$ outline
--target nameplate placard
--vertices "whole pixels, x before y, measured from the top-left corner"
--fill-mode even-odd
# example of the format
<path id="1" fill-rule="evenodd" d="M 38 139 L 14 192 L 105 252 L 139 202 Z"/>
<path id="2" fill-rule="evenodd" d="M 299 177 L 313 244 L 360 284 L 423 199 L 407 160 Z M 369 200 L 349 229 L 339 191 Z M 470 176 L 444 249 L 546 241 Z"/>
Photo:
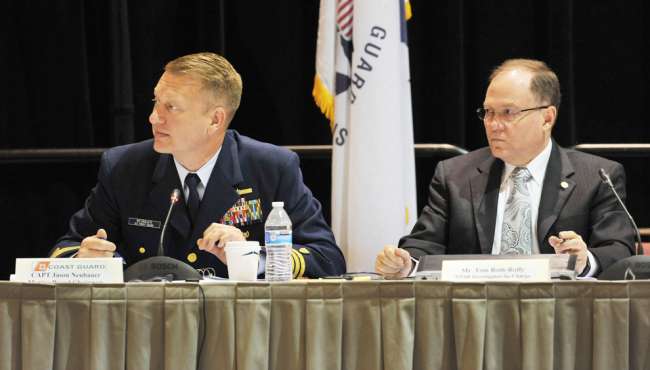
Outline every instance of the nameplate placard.
<path id="1" fill-rule="evenodd" d="M 442 262 L 441 280 L 454 281 L 546 281 L 550 280 L 549 259 L 511 259 L 503 260 L 493 259 L 491 260 L 446 260 Z"/>
<path id="2" fill-rule="evenodd" d="M 122 258 L 17 258 L 16 263 L 15 274 L 12 280 L 17 282 L 36 283 L 123 283 L 123 265 Z"/>

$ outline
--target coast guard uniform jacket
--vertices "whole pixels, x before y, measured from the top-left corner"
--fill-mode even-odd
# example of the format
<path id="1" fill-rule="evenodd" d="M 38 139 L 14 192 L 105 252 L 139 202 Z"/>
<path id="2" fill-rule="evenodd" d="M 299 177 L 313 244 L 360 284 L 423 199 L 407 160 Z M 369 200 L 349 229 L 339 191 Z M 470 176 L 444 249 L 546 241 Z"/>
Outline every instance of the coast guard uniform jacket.
<path id="1" fill-rule="evenodd" d="M 323 217 L 320 204 L 303 182 L 297 154 L 283 148 L 251 139 L 228 129 L 219 155 L 201 202 L 196 225 L 191 224 L 185 201 L 181 199 L 174 207 L 166 233 L 164 246 L 166 255 L 183 261 L 196 268 L 213 267 L 217 276 L 227 276 L 227 267 L 212 254 L 199 250 L 196 242 L 212 222 L 232 225 L 241 229 L 248 240 L 264 241 L 264 223 L 271 209 L 273 201 L 284 201 L 284 207 L 293 223 L 293 243 L 292 260 L 294 277 L 317 277 L 344 273 L 346 268 L 344 258 L 329 227 Z M 95 234 L 100 227 L 106 229 L 109 240 L 116 244 L 118 254 L 124 258 L 127 266 L 156 254 L 163 222 L 170 205 L 170 195 L 174 189 L 183 189 L 172 156 L 155 152 L 152 139 L 138 143 L 116 147 L 106 151 L 102 156 L 97 184 L 87 199 L 83 208 L 71 217 L 68 233 L 59 239 L 51 254 L 55 257 L 69 256 L 76 252 L 82 239 Z"/>

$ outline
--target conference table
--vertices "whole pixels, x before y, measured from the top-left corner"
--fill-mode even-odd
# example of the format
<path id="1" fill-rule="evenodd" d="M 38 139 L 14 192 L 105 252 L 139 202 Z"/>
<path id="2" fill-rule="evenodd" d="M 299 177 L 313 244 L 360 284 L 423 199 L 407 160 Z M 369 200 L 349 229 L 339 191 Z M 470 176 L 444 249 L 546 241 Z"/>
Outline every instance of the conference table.
<path id="1" fill-rule="evenodd" d="M 650 369 L 650 281 L 605 282 L 591 281 L 457 283 L 433 281 L 353 281 L 299 280 L 287 283 L 212 281 L 206 282 L 47 285 L 0 282 L 0 370 L 17 369 L 135 369 L 392 369 Z"/>

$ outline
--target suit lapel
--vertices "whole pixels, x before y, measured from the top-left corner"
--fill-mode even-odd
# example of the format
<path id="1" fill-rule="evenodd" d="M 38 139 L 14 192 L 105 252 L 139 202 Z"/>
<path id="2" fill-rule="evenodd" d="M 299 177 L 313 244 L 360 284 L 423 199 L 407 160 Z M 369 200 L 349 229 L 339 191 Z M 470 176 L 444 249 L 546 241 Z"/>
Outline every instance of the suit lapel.
<path id="1" fill-rule="evenodd" d="M 182 191 L 183 187 L 181 186 L 177 171 L 174 164 L 172 156 L 168 154 L 161 154 L 158 160 L 152 179 L 153 184 L 147 202 L 147 206 L 158 210 L 157 213 L 161 214 L 163 223 L 170 204 L 169 201 L 173 189 L 178 189 Z M 189 236 L 191 229 L 190 221 L 185 204 L 184 197 L 180 197 L 179 203 L 175 205 L 169 221 L 170 225 L 180 233 L 185 240 Z"/>
<path id="2" fill-rule="evenodd" d="M 477 167 L 478 174 L 470 179 L 470 186 L 474 212 L 474 217 L 482 253 L 487 254 L 491 253 L 494 236 L 495 224 L 498 196 L 503 167 L 503 161 L 490 157 Z"/>
<path id="3" fill-rule="evenodd" d="M 222 148 L 209 179 L 208 184 L 202 199 L 196 223 L 192 233 L 192 241 L 200 238 L 207 227 L 214 222 L 218 222 L 226 212 L 237 200 L 239 196 L 236 190 L 236 185 L 242 182 L 243 180 L 237 152 L 238 148 L 236 142 L 229 131 L 225 137 Z"/>
<path id="4" fill-rule="evenodd" d="M 546 170 L 538 212 L 538 240 L 541 253 L 549 253 L 553 252 L 547 241 L 550 228 L 556 221 L 565 204 L 575 188 L 575 182 L 570 178 L 574 172 L 574 169 L 566 154 L 563 149 L 553 142 L 553 147 Z"/>

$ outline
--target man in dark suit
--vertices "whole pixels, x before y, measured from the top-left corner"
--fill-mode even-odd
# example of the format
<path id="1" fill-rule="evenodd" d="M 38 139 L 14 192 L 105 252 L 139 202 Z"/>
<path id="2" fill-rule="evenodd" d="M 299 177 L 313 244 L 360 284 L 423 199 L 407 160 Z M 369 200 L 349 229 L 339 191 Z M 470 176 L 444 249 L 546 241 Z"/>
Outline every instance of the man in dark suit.
<path id="1" fill-rule="evenodd" d="M 610 189 L 600 179 L 598 171 L 601 167 L 610 174 L 618 192 L 625 198 L 625 174 L 621 164 L 595 156 L 559 147 L 551 137 L 560 103 L 560 86 L 556 75 L 542 61 L 515 59 L 504 62 L 492 73 L 483 106 L 476 111 L 484 124 L 489 146 L 439 163 L 430 185 L 428 202 L 411 233 L 400 240 L 398 248 L 388 245 L 376 257 L 376 271 L 388 277 L 405 277 L 413 270 L 412 260 L 426 254 L 506 254 L 569 253 L 577 256 L 576 271 L 584 276 L 595 276 L 617 260 L 632 255 L 634 232 Z"/>
<path id="2" fill-rule="evenodd" d="M 162 226 L 170 203 L 170 195 L 174 189 L 181 189 L 181 199 L 171 215 L 164 246 L 166 255 L 184 261 L 197 269 L 212 267 L 218 276 L 227 276 L 225 253 L 223 247 L 229 241 L 264 240 L 264 222 L 272 207 L 271 201 L 283 201 L 293 224 L 293 248 L 291 257 L 294 277 L 337 275 L 345 272 L 345 261 L 323 216 L 320 204 L 303 182 L 297 155 L 289 150 L 254 140 L 227 129 L 240 103 L 242 84 L 240 76 L 225 58 L 212 53 L 200 53 L 181 57 L 168 63 L 154 91 L 154 106 L 149 119 L 152 126 L 153 139 L 108 150 L 102 157 L 97 184 L 86 201 L 85 207 L 71 217 L 69 233 L 59 239 L 51 256 L 103 257 L 112 256 L 117 252 L 129 265 L 156 254 Z"/>

